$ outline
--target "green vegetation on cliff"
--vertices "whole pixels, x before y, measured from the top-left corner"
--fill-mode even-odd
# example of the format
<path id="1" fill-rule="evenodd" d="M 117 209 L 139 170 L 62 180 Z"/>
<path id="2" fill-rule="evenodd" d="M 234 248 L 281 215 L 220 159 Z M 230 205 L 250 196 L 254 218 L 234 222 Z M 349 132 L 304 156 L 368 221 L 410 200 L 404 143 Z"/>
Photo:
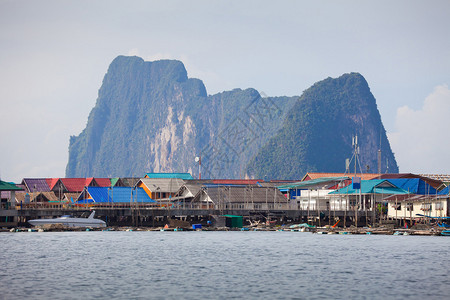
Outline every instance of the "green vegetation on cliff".
<path id="1" fill-rule="evenodd" d="M 352 157 L 352 135 L 358 135 L 360 150 L 360 160 L 364 172 L 368 169 L 372 172 L 377 172 L 377 153 L 381 145 L 382 155 L 382 171 L 398 172 L 398 168 L 387 138 L 375 100 L 364 78 L 359 73 L 350 73 L 335 79 L 329 78 L 317 83 L 307 90 L 303 94 L 290 110 L 281 129 L 268 142 L 249 163 L 247 171 L 253 176 L 260 178 L 264 177 L 293 179 L 302 177 L 306 172 L 345 172 L 345 160 Z"/>

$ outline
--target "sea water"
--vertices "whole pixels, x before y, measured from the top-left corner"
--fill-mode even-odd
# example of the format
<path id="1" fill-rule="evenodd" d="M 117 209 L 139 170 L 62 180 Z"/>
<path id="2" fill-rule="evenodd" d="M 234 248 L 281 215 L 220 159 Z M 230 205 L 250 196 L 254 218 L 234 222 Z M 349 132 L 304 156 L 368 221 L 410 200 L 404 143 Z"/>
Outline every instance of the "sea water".
<path id="1" fill-rule="evenodd" d="M 450 237 L 428 236 L 340 235 L 321 235 L 297 232 L 60 232 L 0 233 L 0 299 L 237 299 L 447 299 L 450 294 Z"/>

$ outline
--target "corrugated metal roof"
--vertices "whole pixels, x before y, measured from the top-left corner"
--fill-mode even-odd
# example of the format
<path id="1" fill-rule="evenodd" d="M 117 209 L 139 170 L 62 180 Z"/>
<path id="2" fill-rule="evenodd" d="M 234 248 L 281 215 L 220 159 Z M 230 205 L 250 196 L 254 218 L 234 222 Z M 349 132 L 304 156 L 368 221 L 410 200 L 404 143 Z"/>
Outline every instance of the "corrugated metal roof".
<path id="1" fill-rule="evenodd" d="M 449 197 L 446 195 L 425 195 L 409 194 L 405 194 L 403 195 L 393 195 L 383 199 L 383 200 L 387 201 L 391 201 L 393 202 L 397 201 L 402 202 L 400 201 L 413 202 L 418 202 L 416 201 L 423 202 L 433 200 L 439 200 L 446 199 Z"/>
<path id="2" fill-rule="evenodd" d="M 347 173 L 307 173 L 302 179 L 301 181 L 303 181 L 321 178 L 326 177 L 353 177 L 354 175 L 355 174 Z M 361 177 L 362 180 L 369 180 L 377 178 L 382 174 L 361 173 L 363 174 L 358 174 L 355 176 Z"/>
<path id="3" fill-rule="evenodd" d="M 146 173 L 145 178 L 156 179 L 170 179 L 168 178 L 174 179 L 178 179 L 189 180 L 193 179 L 192 175 L 189 173 Z"/>
<path id="4" fill-rule="evenodd" d="M 70 192 L 82 192 L 86 186 L 90 186 L 95 185 L 96 180 L 95 182 L 94 178 L 60 178 L 59 180 L 63 185 L 65 188 L 64 192 L 65 191 Z M 54 188 L 56 184 L 55 184 L 52 189 L 54 189 Z"/>
<path id="5" fill-rule="evenodd" d="M 111 191 L 111 190 L 107 188 L 103 187 L 86 187 L 87 191 L 89 195 L 94 201 L 95 202 L 102 203 L 106 203 L 113 202 L 111 195 L 110 197 Z M 128 201 L 129 203 L 129 198 Z"/>
<path id="6" fill-rule="evenodd" d="M 278 203 L 287 203 L 288 199 L 276 188 L 270 188 L 253 186 L 249 187 L 245 186 L 217 186 L 215 187 L 209 187 L 204 190 L 213 202 L 217 204 L 220 202 L 227 202 L 242 203 L 249 202 L 264 203 L 268 202 L 273 203 L 274 201 Z"/>
<path id="7" fill-rule="evenodd" d="M 46 178 L 46 181 L 51 190 L 53 189 L 53 188 L 59 180 L 59 178 Z"/>
<path id="8" fill-rule="evenodd" d="M 361 189 L 353 189 L 351 184 L 346 187 L 337 190 L 330 193 L 331 194 L 389 194 L 407 194 L 408 192 L 402 189 L 397 187 L 393 184 L 387 180 L 377 179 L 372 180 L 361 180 Z"/>
<path id="9" fill-rule="evenodd" d="M 103 187 L 110 187 L 112 184 L 112 179 L 106 178 L 94 178 L 94 179 L 98 186 Z"/>
<path id="10" fill-rule="evenodd" d="M 377 178 L 380 179 L 390 179 L 409 178 L 419 178 L 426 182 L 430 185 L 437 189 L 438 188 L 442 185 L 442 181 L 426 177 L 424 177 L 420 175 L 409 173 L 389 173 L 387 174 L 382 174 Z"/>
<path id="11" fill-rule="evenodd" d="M 234 184 L 239 185 L 254 185 L 258 183 L 256 182 L 262 182 L 265 180 L 257 179 L 213 179 L 212 182 L 214 184 L 225 184 L 230 185 Z"/>
<path id="12" fill-rule="evenodd" d="M 46 178 L 25 178 L 22 180 L 22 184 L 26 185 L 26 190 L 29 192 L 38 192 L 42 191 L 43 192 L 47 192 L 51 191 L 51 189 L 48 183 Z"/>
<path id="13" fill-rule="evenodd" d="M 124 178 L 119 178 L 114 184 L 114 186 L 120 186 L 131 187 L 135 187 L 137 183 L 138 183 L 141 178 L 128 177 Z"/>
<path id="14" fill-rule="evenodd" d="M 107 202 L 115 203 L 144 202 L 142 203 L 156 202 L 150 198 L 142 188 L 120 187 L 106 188 L 108 187 L 87 187 L 87 191 L 93 200 L 98 203 L 109 203 Z"/>
<path id="15" fill-rule="evenodd" d="M 450 175 L 448 174 L 419 174 L 420 176 L 425 177 L 432 179 L 437 180 L 444 182 L 450 182 Z"/>
<path id="16" fill-rule="evenodd" d="M 83 191 L 84 187 L 89 185 L 90 182 L 93 181 L 85 178 L 60 178 L 60 180 L 68 192 L 79 192 Z"/>
<path id="17" fill-rule="evenodd" d="M 405 190 L 413 194 L 419 194 L 423 195 L 436 194 L 438 193 L 436 189 L 421 179 L 419 178 L 399 178 L 395 179 L 388 179 L 388 181 L 392 183 L 396 186 Z"/>
<path id="18" fill-rule="evenodd" d="M 0 190 L 5 191 L 18 191 L 22 189 L 18 187 L 13 183 L 11 183 L 3 181 L 0 180 Z"/>
<path id="19" fill-rule="evenodd" d="M 180 197 L 184 195 L 184 197 L 193 197 L 201 190 L 202 186 L 202 184 L 193 184 L 189 182 L 181 186 L 175 197 Z"/>
<path id="20" fill-rule="evenodd" d="M 174 193 L 178 191 L 179 190 L 181 186 L 185 184 L 185 181 L 181 179 L 176 178 L 174 179 L 167 179 L 157 178 L 153 179 L 149 178 L 144 178 L 139 181 L 141 182 L 152 192 L 170 193 Z"/>
<path id="21" fill-rule="evenodd" d="M 315 179 L 304 181 L 302 181 L 290 184 L 277 186 L 280 189 L 302 189 L 313 188 L 315 189 L 324 187 L 333 186 L 345 180 L 347 180 L 350 178 L 347 176 L 343 177 L 323 177 Z"/>
<path id="22" fill-rule="evenodd" d="M 448 195 L 449 193 L 449 186 L 446 187 L 437 193 L 440 195 Z"/>
<path id="23" fill-rule="evenodd" d="M 116 177 L 118 178 L 110 178 L 110 180 L 111 186 L 115 186 L 120 179 L 121 178 Z"/>

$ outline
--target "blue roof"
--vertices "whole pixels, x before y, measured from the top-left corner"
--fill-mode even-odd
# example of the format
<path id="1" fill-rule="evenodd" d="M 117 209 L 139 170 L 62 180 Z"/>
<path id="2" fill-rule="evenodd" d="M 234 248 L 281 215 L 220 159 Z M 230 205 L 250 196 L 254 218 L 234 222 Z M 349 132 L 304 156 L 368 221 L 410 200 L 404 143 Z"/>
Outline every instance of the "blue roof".
<path id="1" fill-rule="evenodd" d="M 140 202 L 148 203 L 149 202 L 157 202 L 150 198 L 146 192 L 142 188 L 120 187 L 113 187 L 112 189 L 108 187 L 87 187 L 87 191 L 92 198 L 94 202 L 99 203 L 106 203 L 110 202 L 115 203 Z"/>
<path id="2" fill-rule="evenodd" d="M 408 192 L 413 194 L 428 195 L 433 195 L 437 194 L 437 190 L 421 179 L 419 178 L 399 178 L 397 179 L 386 179 L 390 182 L 396 186 L 403 189 Z"/>
<path id="3" fill-rule="evenodd" d="M 346 187 L 336 190 L 328 194 L 360 194 L 358 193 L 365 194 L 408 194 L 408 192 L 398 187 L 391 183 L 387 180 L 379 179 L 375 179 L 371 180 L 361 180 L 361 190 L 352 188 L 352 184 Z"/>
<path id="4" fill-rule="evenodd" d="M 448 195 L 449 193 L 449 186 L 446 187 L 437 193 L 440 195 Z"/>
<path id="5" fill-rule="evenodd" d="M 189 173 L 146 173 L 146 177 L 148 178 L 155 179 L 175 179 L 192 180 L 193 178 L 191 174 Z"/>

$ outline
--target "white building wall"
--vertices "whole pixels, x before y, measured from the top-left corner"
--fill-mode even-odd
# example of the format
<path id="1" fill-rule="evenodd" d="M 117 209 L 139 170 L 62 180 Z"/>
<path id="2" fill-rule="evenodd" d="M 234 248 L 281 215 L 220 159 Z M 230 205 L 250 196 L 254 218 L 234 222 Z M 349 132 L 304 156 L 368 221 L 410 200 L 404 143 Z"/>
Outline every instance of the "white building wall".
<path id="1" fill-rule="evenodd" d="M 330 201 L 331 197 L 329 193 L 335 190 L 318 189 L 320 190 L 301 190 L 300 196 L 296 196 L 295 198 L 291 200 L 293 203 L 291 206 L 292 209 L 307 210 L 330 210 Z"/>
<path id="2" fill-rule="evenodd" d="M 404 218 L 418 218 L 417 214 L 420 214 L 432 217 L 447 217 L 448 205 L 447 199 L 437 199 L 439 200 L 418 201 L 412 202 L 404 201 L 396 203 L 401 205 L 399 209 L 395 209 L 395 201 L 389 202 L 388 207 L 388 217 L 391 218 L 403 219 Z M 423 210 L 428 206 L 432 208 L 429 210 Z M 410 209 L 410 205 L 407 204 L 412 204 L 412 209 Z"/>

